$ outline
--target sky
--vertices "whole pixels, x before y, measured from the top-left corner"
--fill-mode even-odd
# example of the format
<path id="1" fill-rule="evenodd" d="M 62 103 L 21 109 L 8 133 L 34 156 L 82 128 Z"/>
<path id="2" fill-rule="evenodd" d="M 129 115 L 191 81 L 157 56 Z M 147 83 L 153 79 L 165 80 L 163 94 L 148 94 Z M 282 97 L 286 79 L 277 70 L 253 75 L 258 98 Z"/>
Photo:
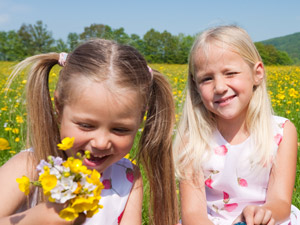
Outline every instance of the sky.
<path id="1" fill-rule="evenodd" d="M 199 0 L 153 0 L 149 1 L 143 0 L 55 0 L 48 1 L 44 0 L 0 0 L 0 31 L 18 30 L 22 24 L 35 24 L 39 19 L 47 26 L 47 30 L 52 32 L 53 38 L 66 40 L 69 33 L 74 32 L 79 34 L 83 32 L 85 27 L 87 27 L 94 23 L 108 25 L 113 29 L 124 28 L 127 34 L 137 34 L 142 38 L 144 34 L 152 28 L 160 32 L 167 31 L 175 35 L 182 33 L 186 35 L 194 35 L 208 28 L 221 25 L 235 24 L 245 29 L 254 41 L 260 41 L 292 34 L 300 31 L 300 0 Z"/>

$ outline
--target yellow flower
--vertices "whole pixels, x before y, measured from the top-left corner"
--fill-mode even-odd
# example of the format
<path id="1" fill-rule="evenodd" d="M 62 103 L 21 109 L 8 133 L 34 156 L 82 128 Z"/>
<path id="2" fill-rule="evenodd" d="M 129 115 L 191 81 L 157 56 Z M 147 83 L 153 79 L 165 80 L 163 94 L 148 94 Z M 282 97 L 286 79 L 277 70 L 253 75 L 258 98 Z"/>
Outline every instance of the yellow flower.
<path id="1" fill-rule="evenodd" d="M 65 150 L 63 151 L 70 149 L 73 145 L 74 141 L 74 137 L 70 138 L 71 137 L 67 137 L 63 139 L 61 143 L 62 144 L 57 144 L 57 145 L 60 150 Z"/>
<path id="2" fill-rule="evenodd" d="M 52 175 L 48 174 L 43 176 L 41 175 L 39 180 L 40 180 L 43 190 L 45 195 L 49 195 L 51 190 L 55 187 L 57 183 L 57 179 L 55 175 Z"/>
<path id="3" fill-rule="evenodd" d="M 99 211 L 99 209 L 100 207 L 102 210 L 103 206 L 102 205 L 98 205 L 96 206 L 92 209 L 88 211 L 87 211 L 86 215 L 89 219 L 90 218 Z"/>
<path id="4" fill-rule="evenodd" d="M 59 216 L 67 221 L 71 221 L 77 218 L 79 214 L 78 215 L 78 211 L 77 213 L 74 208 L 70 207 L 68 207 L 60 211 Z"/>
<path id="5" fill-rule="evenodd" d="M 87 174 L 87 170 L 88 170 L 86 166 L 82 165 L 82 161 L 79 159 L 74 159 L 73 157 L 69 157 L 63 164 L 64 167 L 69 167 L 71 171 L 71 172 L 76 173 L 82 172 L 86 174 Z"/>
<path id="6" fill-rule="evenodd" d="M 100 178 L 101 176 L 99 172 L 94 169 L 93 170 L 90 176 L 91 177 L 86 177 L 87 182 L 91 183 L 95 185 L 98 185 L 100 182 Z"/>
<path id="7" fill-rule="evenodd" d="M 16 116 L 16 119 L 17 123 L 24 123 L 24 121 L 22 117 L 20 116 Z"/>
<path id="8" fill-rule="evenodd" d="M 29 189 L 30 183 L 30 179 L 28 177 L 24 176 L 21 177 L 23 178 L 17 178 L 16 180 L 19 184 L 19 188 L 23 193 L 24 191 L 25 195 L 28 195 L 30 190 Z"/>
<path id="9" fill-rule="evenodd" d="M 72 204 L 72 208 L 73 208 L 78 212 L 88 211 L 94 209 L 96 207 L 98 207 L 98 204 L 101 197 L 99 196 L 95 197 L 90 197 L 86 198 L 82 197 L 77 197 Z"/>
<path id="10" fill-rule="evenodd" d="M 130 158 L 130 154 L 126 154 L 124 157 L 124 158 L 129 159 L 132 163 L 136 165 L 136 160 L 134 160 Z"/>
<path id="11" fill-rule="evenodd" d="M 18 128 L 14 128 L 13 130 L 12 128 L 12 132 L 15 134 L 19 134 L 19 129 Z"/>
<path id="12" fill-rule="evenodd" d="M 0 138 L 0 150 L 7 150 L 11 148 L 9 145 L 9 143 L 6 139 L 2 138 Z"/>
<path id="13" fill-rule="evenodd" d="M 20 140 L 19 136 L 18 138 L 17 136 L 15 139 L 15 142 L 19 142 Z"/>

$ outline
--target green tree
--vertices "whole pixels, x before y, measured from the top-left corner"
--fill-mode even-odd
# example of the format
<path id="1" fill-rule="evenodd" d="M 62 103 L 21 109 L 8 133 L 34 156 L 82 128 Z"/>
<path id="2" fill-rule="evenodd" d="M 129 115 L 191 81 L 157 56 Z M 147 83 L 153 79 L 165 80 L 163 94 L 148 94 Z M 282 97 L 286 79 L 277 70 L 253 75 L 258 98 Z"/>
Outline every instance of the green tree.
<path id="1" fill-rule="evenodd" d="M 90 38 L 94 38 L 96 37 L 106 39 L 110 39 L 112 36 L 112 30 L 110 26 L 101 24 L 93 24 L 88 27 L 85 27 L 83 32 L 79 35 L 81 40 L 89 40 Z"/>
<path id="2" fill-rule="evenodd" d="M 255 45 L 260 54 L 262 58 L 263 63 L 266 65 L 290 65 L 294 62 L 293 61 L 286 52 L 280 51 L 276 49 L 273 45 L 265 45 L 262 43 L 260 42 L 256 42 Z"/>
<path id="3" fill-rule="evenodd" d="M 51 32 L 47 30 L 47 26 L 42 23 L 44 22 L 40 21 L 37 21 L 35 25 L 28 24 L 30 25 L 23 24 L 19 30 L 18 29 L 18 34 L 21 40 L 22 44 L 25 49 L 27 53 L 27 56 L 29 56 L 41 53 L 45 53 L 49 52 L 52 48 L 55 41 L 52 37 L 52 33 Z"/>
<path id="4" fill-rule="evenodd" d="M 124 28 L 118 28 L 120 29 L 116 29 L 112 30 L 110 39 L 114 40 L 119 43 L 122 44 L 126 44 L 130 42 L 129 39 L 129 38 L 128 34 L 125 33 Z"/>
<path id="5" fill-rule="evenodd" d="M 80 38 L 78 34 L 76 33 L 69 33 L 67 39 L 67 43 L 69 50 L 70 51 L 74 50 L 78 45 L 80 41 Z"/>
<path id="6" fill-rule="evenodd" d="M 23 59 L 25 57 L 26 53 L 20 39 L 18 35 L 15 31 L 11 30 L 12 31 L 4 32 L 0 32 L 0 60 L 3 61 L 14 61 Z"/>
<path id="7" fill-rule="evenodd" d="M 128 45 L 129 45 L 135 48 L 141 53 L 144 55 L 145 55 L 144 48 L 145 48 L 145 44 L 144 40 L 139 37 L 139 35 L 135 34 L 131 34 L 130 38 L 129 39 Z"/>
<path id="8" fill-rule="evenodd" d="M 144 48 L 144 55 L 148 62 L 153 63 L 163 63 L 163 55 L 162 42 L 160 32 L 153 30 L 155 29 L 150 29 L 143 37 L 145 45 Z"/>
<path id="9" fill-rule="evenodd" d="M 55 52 L 69 52 L 69 50 L 68 46 L 62 39 L 58 39 L 56 42 L 56 45 L 54 49 Z"/>
<path id="10" fill-rule="evenodd" d="M 178 40 L 177 58 L 177 63 L 181 64 L 185 64 L 189 61 L 188 60 L 189 53 L 195 39 L 195 37 L 189 35 L 187 36 L 181 33 L 177 36 Z"/>

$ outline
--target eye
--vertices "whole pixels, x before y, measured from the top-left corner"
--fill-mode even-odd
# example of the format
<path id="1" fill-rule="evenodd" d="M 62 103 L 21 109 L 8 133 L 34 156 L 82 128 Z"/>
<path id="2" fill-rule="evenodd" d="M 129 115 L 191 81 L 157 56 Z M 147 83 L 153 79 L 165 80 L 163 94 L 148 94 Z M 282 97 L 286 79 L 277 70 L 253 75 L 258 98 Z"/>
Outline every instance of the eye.
<path id="1" fill-rule="evenodd" d="M 202 83 L 206 83 L 212 80 L 212 77 L 208 76 L 201 78 L 199 83 L 202 84 Z"/>
<path id="2" fill-rule="evenodd" d="M 94 126 L 90 124 L 84 123 L 78 123 L 78 125 L 80 128 L 81 129 L 86 130 L 90 130 L 94 128 Z"/>
<path id="3" fill-rule="evenodd" d="M 232 76 L 238 74 L 238 72 L 234 71 L 229 71 L 231 72 L 226 72 L 225 75 Z"/>
<path id="4" fill-rule="evenodd" d="M 121 127 L 117 127 L 112 129 L 114 133 L 121 134 L 126 134 L 130 132 L 131 130 L 129 128 Z"/>

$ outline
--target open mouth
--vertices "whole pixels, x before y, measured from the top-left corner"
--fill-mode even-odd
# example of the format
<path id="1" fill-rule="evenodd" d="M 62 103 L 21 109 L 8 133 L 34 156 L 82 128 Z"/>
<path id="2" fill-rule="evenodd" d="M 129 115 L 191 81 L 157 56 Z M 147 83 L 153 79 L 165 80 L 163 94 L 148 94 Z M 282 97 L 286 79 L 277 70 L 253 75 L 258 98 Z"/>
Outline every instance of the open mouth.
<path id="1" fill-rule="evenodd" d="M 108 154 L 106 155 L 96 156 L 92 154 L 90 154 L 90 158 L 89 159 L 85 158 L 83 161 L 84 164 L 89 167 L 93 167 L 101 165 L 110 155 Z"/>

